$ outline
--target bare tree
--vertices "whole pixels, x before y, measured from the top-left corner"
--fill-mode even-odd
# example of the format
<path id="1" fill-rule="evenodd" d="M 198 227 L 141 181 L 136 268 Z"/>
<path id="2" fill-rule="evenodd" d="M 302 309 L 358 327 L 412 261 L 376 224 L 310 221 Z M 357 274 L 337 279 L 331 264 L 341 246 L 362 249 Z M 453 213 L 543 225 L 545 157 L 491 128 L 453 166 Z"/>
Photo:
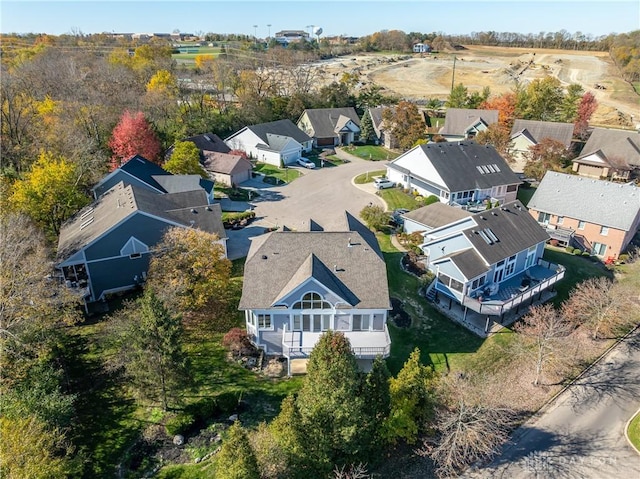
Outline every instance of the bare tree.
<path id="1" fill-rule="evenodd" d="M 638 305 L 632 301 L 633 295 L 624 286 L 605 277 L 599 277 L 588 279 L 578 284 L 571 292 L 569 298 L 563 305 L 562 313 L 567 320 L 577 326 L 583 326 L 589 329 L 594 340 L 616 334 L 626 325 L 630 325 L 638 319 Z"/>
<path id="2" fill-rule="evenodd" d="M 344 466 L 340 467 L 336 466 L 333 471 L 334 479 L 367 479 L 372 477 L 367 470 L 366 464 L 358 463 L 360 464 L 352 464 L 348 466 Z"/>
<path id="3" fill-rule="evenodd" d="M 533 384 L 538 386 L 541 375 L 553 364 L 563 360 L 561 352 L 566 343 L 566 339 L 572 327 L 551 304 L 533 306 L 529 313 L 514 327 L 518 334 L 520 349 L 533 364 L 535 369 L 535 376 Z"/>
<path id="4" fill-rule="evenodd" d="M 514 423 L 515 414 L 511 409 L 503 408 L 492 408 L 479 405 L 471 405 L 461 396 L 454 407 L 440 409 L 436 414 L 435 427 L 438 433 L 435 443 L 429 438 L 424 438 L 422 447 L 416 451 L 419 455 L 430 456 L 437 466 L 437 474 L 442 477 L 455 476 L 462 470 L 475 462 L 489 459 L 497 453 L 501 445 L 506 442 Z"/>

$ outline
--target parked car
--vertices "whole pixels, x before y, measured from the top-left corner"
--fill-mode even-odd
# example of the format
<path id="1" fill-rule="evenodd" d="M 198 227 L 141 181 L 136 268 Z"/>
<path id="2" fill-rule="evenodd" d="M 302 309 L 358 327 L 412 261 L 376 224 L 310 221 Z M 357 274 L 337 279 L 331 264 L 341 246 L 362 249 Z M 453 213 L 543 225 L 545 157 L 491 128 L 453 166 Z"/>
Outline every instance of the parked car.
<path id="1" fill-rule="evenodd" d="M 409 210 L 404 208 L 399 208 L 401 209 L 396 209 L 392 214 L 392 218 L 395 223 L 400 226 L 404 223 L 404 218 L 403 220 L 402 215 L 409 212 Z"/>
<path id="2" fill-rule="evenodd" d="M 302 166 L 309 169 L 313 169 L 316 167 L 315 163 L 310 160 L 306 158 L 301 158 L 297 160 L 297 163 Z"/>
<path id="3" fill-rule="evenodd" d="M 395 183 L 390 180 L 387 178 L 376 178 L 374 181 L 374 185 L 376 189 L 380 190 L 381 189 L 391 188 L 395 187 Z"/>

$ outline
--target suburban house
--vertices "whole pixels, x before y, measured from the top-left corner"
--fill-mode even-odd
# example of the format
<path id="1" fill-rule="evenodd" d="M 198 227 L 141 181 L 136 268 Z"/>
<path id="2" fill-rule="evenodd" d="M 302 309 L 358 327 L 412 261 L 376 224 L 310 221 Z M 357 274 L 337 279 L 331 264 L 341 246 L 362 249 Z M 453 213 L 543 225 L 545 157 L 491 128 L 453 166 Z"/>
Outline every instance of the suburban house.
<path id="1" fill-rule="evenodd" d="M 472 216 L 470 212 L 461 208 L 452 207 L 442 202 L 437 202 L 408 212 L 402 215 L 403 223 L 403 231 L 409 234 L 417 232 L 428 232 L 432 230 L 449 224 L 467 217 Z"/>
<path id="2" fill-rule="evenodd" d="M 213 180 L 220 183 L 229 186 L 236 186 L 251 179 L 253 166 L 250 161 L 244 158 L 240 155 L 236 155 L 207 151 L 201 165 Z"/>
<path id="3" fill-rule="evenodd" d="M 455 108 L 450 108 L 446 110 L 444 126 L 440 129 L 439 134 L 443 136 L 447 141 L 456 141 L 472 139 L 478 133 L 487 129 L 490 125 L 498 122 L 498 110 L 467 109 Z"/>
<path id="4" fill-rule="evenodd" d="M 290 373 L 292 361 L 307 358 L 323 332 L 329 330 L 342 331 L 349 340 L 360 366 L 366 370 L 378 354 L 386 358 L 390 352 L 390 339 L 386 324 L 390 303 L 385 263 L 374 234 L 349 213 L 345 213 L 345 225 L 335 231 L 326 231 L 312 220 L 308 231 L 277 231 L 254 238 L 245 263 L 243 289 L 239 309 L 244 311 L 247 331 L 253 343 L 268 354 L 284 356 L 288 360 Z"/>
<path id="5" fill-rule="evenodd" d="M 183 139 L 182 141 L 192 141 L 201 152 L 201 157 L 207 152 L 229 153 L 230 149 L 219 136 L 213 133 L 207 133 L 205 134 L 197 135 Z"/>
<path id="6" fill-rule="evenodd" d="M 640 131 L 636 131 L 600 128 L 594 128 L 579 157 L 573 160 L 573 171 L 580 175 L 600 179 L 606 179 L 628 181 L 638 176 L 640 171 Z"/>
<path id="7" fill-rule="evenodd" d="M 516 119 L 511 131 L 511 146 L 510 150 L 515 160 L 515 171 L 522 172 L 526 163 L 526 159 L 525 154 L 529 152 L 531 147 L 536 145 L 544 139 L 550 139 L 560 143 L 566 148 L 570 148 L 573 136 L 574 124 L 568 123 L 528 120 Z"/>
<path id="8" fill-rule="evenodd" d="M 341 108 L 305 109 L 297 122 L 297 126 L 312 138 L 314 147 L 328 147 L 349 145 L 358 139 L 360 135 L 360 120 L 354 108 L 352 107 L 345 107 Z"/>
<path id="9" fill-rule="evenodd" d="M 226 235 L 222 224 L 220 204 L 208 204 L 206 194 L 202 189 L 175 193 L 158 194 L 150 189 L 121 181 L 63 224 L 59 238 L 56 266 L 69 286 L 81 291 L 87 303 L 104 299 L 109 294 L 132 289 L 145 281 L 151 253 L 169 227 L 196 228 L 218 235 L 226 257 Z"/>
<path id="10" fill-rule="evenodd" d="M 382 115 L 383 111 L 387 108 L 394 108 L 392 107 L 373 107 L 375 108 L 370 108 L 364 113 L 370 115 L 375 134 L 375 142 L 382 145 L 389 150 L 397 147 L 397 140 L 385 127 Z"/>
<path id="11" fill-rule="evenodd" d="M 424 196 L 436 195 L 441 202 L 471 210 L 484 208 L 489 201 L 502 204 L 516 199 L 518 186 L 521 182 L 494 148 L 489 145 L 480 145 L 472 141 L 450 142 L 429 143 L 417 146 L 387 164 L 387 177 L 404 188 Z"/>
<path id="12" fill-rule="evenodd" d="M 632 184 L 617 183 L 554 172 L 547 172 L 535 192 L 528 205 L 531 214 L 547 231 L 550 237 L 562 245 L 570 245 L 579 248 L 605 260 L 617 258 L 627 247 L 640 227 L 640 188 Z"/>
<path id="13" fill-rule="evenodd" d="M 279 167 L 294 164 L 301 158 L 303 152 L 311 151 L 313 140 L 290 120 L 286 119 L 257 125 L 247 126 L 225 139 L 225 143 L 230 149 L 244 151 L 250 158 Z"/>
<path id="14" fill-rule="evenodd" d="M 430 288 L 437 301 L 447 299 L 449 310 L 455 302 L 463 308 L 463 325 L 468 313 L 477 313 L 484 316 L 502 316 L 509 311 L 520 308 L 528 300 L 533 301 L 535 296 L 550 288 L 564 276 L 564 268 L 542 260 L 545 242 L 550 238 L 544 229 L 540 226 L 519 201 L 513 201 L 496 208 L 460 218 L 424 233 L 424 242 L 420 247 L 426 256 L 426 264 L 436 277 Z"/>
<path id="15" fill-rule="evenodd" d="M 136 155 L 111 172 L 96 184 L 92 189 L 95 200 L 104 194 L 122 181 L 125 185 L 133 185 L 139 188 L 144 188 L 158 194 L 175 193 L 200 190 L 204 191 L 208 202 L 212 203 L 214 199 L 214 182 L 208 179 L 204 179 L 197 175 L 174 175 L 152 162 L 139 155 Z"/>
<path id="16" fill-rule="evenodd" d="M 412 49 L 414 53 L 430 53 L 431 51 L 431 47 L 427 44 L 421 43 L 417 43 L 413 45 Z"/>

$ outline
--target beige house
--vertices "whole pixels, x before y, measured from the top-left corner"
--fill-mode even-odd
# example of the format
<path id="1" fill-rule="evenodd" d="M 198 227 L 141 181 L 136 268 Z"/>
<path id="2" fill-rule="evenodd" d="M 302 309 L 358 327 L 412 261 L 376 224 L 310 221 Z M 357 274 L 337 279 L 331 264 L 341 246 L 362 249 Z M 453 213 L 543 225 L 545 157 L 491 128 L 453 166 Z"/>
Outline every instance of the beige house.
<path id="1" fill-rule="evenodd" d="M 530 213 L 547 231 L 550 237 L 561 244 L 577 247 L 605 260 L 617 258 L 628 246 L 640 227 L 640 189 L 632 184 L 622 184 L 548 171 L 528 204 Z"/>
<path id="2" fill-rule="evenodd" d="M 637 176 L 640 169 L 640 132 L 635 131 L 600 128 L 594 128 L 579 157 L 573 160 L 573 171 L 582 176 L 600 179 L 627 181 Z"/>
<path id="3" fill-rule="evenodd" d="M 530 148 L 536 145 L 545 139 L 550 139 L 561 143 L 565 148 L 569 148 L 571 145 L 574 127 L 573 123 L 565 123 L 529 120 L 516 119 L 512 128 L 511 135 L 511 145 L 510 149 L 514 162 L 511 166 L 515 172 L 523 172 L 527 160 L 526 155 L 530 150 Z"/>
<path id="4" fill-rule="evenodd" d="M 202 165 L 212 179 L 228 186 L 236 186 L 251 179 L 252 171 L 252 163 L 239 155 L 231 155 L 233 154 L 205 151 Z"/>

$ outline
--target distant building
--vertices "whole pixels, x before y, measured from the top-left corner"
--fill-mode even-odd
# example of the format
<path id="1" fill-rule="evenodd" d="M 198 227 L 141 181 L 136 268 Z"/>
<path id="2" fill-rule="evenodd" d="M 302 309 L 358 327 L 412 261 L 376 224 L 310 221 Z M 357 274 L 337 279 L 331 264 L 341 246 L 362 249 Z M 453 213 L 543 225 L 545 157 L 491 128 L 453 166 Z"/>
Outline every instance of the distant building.
<path id="1" fill-rule="evenodd" d="M 413 45 L 413 52 L 416 53 L 429 53 L 431 52 L 431 48 L 429 45 L 421 43 L 417 43 Z"/>
<path id="2" fill-rule="evenodd" d="M 309 34 L 303 30 L 283 30 L 275 33 L 275 39 L 278 43 L 285 44 L 285 45 L 292 42 L 309 41 Z"/>

